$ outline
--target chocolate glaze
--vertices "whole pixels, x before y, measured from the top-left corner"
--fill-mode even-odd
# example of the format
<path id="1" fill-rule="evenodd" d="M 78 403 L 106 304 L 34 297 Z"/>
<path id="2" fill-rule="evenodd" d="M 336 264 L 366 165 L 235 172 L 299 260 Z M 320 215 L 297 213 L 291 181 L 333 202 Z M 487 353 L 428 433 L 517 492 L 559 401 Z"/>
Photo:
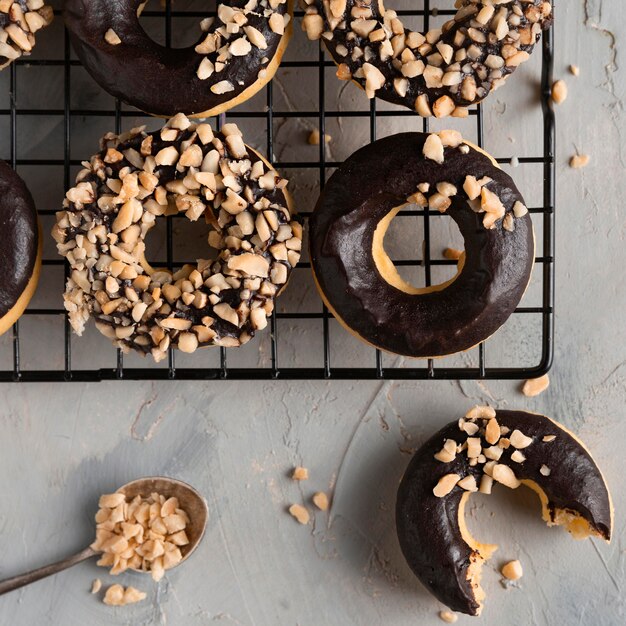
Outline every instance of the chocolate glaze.
<path id="1" fill-rule="evenodd" d="M 461 444 L 469 438 L 454 421 L 441 429 L 416 452 L 407 469 L 399 487 L 396 508 L 396 520 L 398 536 L 403 553 L 410 567 L 423 584 L 442 602 L 452 610 L 475 615 L 480 607 L 468 578 L 468 570 L 474 552 L 461 537 L 458 516 L 459 503 L 465 491 L 458 486 L 448 495 L 440 498 L 433 495 L 433 488 L 441 477 L 452 472 L 462 476 L 473 475 L 479 484 L 483 465 L 470 466 L 466 453 L 459 453 L 451 463 L 444 463 L 434 459 L 434 454 L 440 451 L 445 440 L 452 439 Z M 586 449 L 564 429 L 545 416 L 520 411 L 498 410 L 496 416 L 499 425 L 508 427 L 511 431 L 518 429 L 533 439 L 533 443 L 522 451 L 527 460 L 520 464 L 509 459 L 516 448 L 505 449 L 500 461 L 513 469 L 518 479 L 534 481 L 546 494 L 552 519 L 556 509 L 565 509 L 579 514 L 606 540 L 610 539 L 612 528 L 612 517 L 610 496 L 600 470 Z M 543 476 L 539 470 L 544 463 L 551 469 L 550 476 Z M 545 435 L 557 435 L 553 442 L 542 442 Z"/>
<path id="2" fill-rule="evenodd" d="M 247 56 L 231 58 L 223 71 L 214 73 L 208 80 L 200 80 L 196 73 L 203 56 L 194 51 L 196 45 L 205 39 L 207 33 L 203 33 L 195 45 L 181 49 L 168 49 L 150 39 L 141 26 L 137 12 L 143 0 L 66 0 L 64 7 L 65 22 L 74 48 L 83 65 L 96 81 L 110 94 L 148 113 L 169 117 L 181 112 L 190 115 L 202 113 L 234 99 L 257 80 L 259 71 L 269 65 L 260 62 L 264 58 L 273 59 L 282 37 L 269 29 L 268 20 L 252 13 L 248 14 L 247 24 L 259 30 L 266 39 L 267 48 L 262 50 L 253 45 Z M 235 87 L 234 91 L 219 95 L 209 91 L 212 84 L 228 79 Z M 105 41 L 105 34 L 111 27 L 120 38 L 122 43 L 114 46 Z M 244 7 L 247 0 L 235 0 L 224 3 L 234 7 Z M 285 2 L 274 11 L 284 14 L 289 10 Z M 212 31 L 224 23 L 216 16 Z M 217 53 L 207 55 L 214 61 Z"/>
<path id="3" fill-rule="evenodd" d="M 490 336 L 503 324 L 519 303 L 530 278 L 534 252 L 532 224 L 529 215 L 515 219 L 515 232 L 504 231 L 501 221 L 489 231 L 482 224 L 482 215 L 471 210 L 462 189 L 466 175 L 489 176 L 494 182 L 489 185 L 509 211 L 516 201 L 524 202 L 510 177 L 494 165 L 487 156 L 473 149 L 464 155 L 456 148 L 446 148 L 444 165 L 423 158 L 422 151 L 427 135 L 422 133 L 403 133 L 377 141 L 359 150 L 346 160 L 328 181 L 310 221 L 311 261 L 319 286 L 333 310 L 359 336 L 376 346 L 394 353 L 417 357 L 435 357 L 466 350 Z M 461 273 L 452 284 L 443 290 L 426 294 L 408 294 L 388 284 L 377 270 L 372 254 L 372 239 L 379 221 L 393 208 L 406 203 L 406 198 L 416 191 L 418 183 L 428 182 L 432 188 L 444 181 L 454 184 L 459 191 L 447 212 L 457 224 L 465 240 L 466 260 Z"/>
<path id="4" fill-rule="evenodd" d="M 0 248 L 0 305 L 0 318 L 4 317 L 14 306 L 26 288 L 35 269 L 39 243 L 38 218 L 32 197 L 23 180 L 5 163 L 0 160 L 0 234 L 3 244 Z"/>

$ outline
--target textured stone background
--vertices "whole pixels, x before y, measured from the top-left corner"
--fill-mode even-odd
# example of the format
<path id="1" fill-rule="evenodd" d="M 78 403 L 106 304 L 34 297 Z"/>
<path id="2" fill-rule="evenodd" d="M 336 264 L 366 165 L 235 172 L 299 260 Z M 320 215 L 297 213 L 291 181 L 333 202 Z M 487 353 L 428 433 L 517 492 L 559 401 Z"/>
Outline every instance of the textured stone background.
<path id="1" fill-rule="evenodd" d="M 604 470 L 616 503 L 614 543 L 575 542 L 560 529 L 547 529 L 540 518 L 537 498 L 524 490 L 475 497 L 467 515 L 476 536 L 502 545 L 483 573 L 488 599 L 481 622 L 489 624 L 624 624 L 625 616 L 624 503 L 623 459 L 626 364 L 624 310 L 626 303 L 624 276 L 626 223 L 620 202 L 624 195 L 624 85 L 619 44 L 625 34 L 622 4 L 616 0 L 573 0 L 558 4 L 556 74 L 567 79 L 571 97 L 558 109 L 557 298 L 556 356 L 551 389 L 535 400 L 524 399 L 514 382 L 131 383 L 90 385 L 9 385 L 0 387 L 0 496 L 1 578 L 64 556 L 88 544 L 98 495 L 142 474 L 168 474 L 192 483 L 206 496 L 212 513 L 207 534 L 196 556 L 157 585 L 138 574 L 125 574 L 118 581 L 148 591 L 148 599 L 140 605 L 118 609 L 107 608 L 88 592 L 92 579 L 99 575 L 107 585 L 117 581 L 91 562 L 0 599 L 0 623 L 15 626 L 52 625 L 162 624 L 191 626 L 216 622 L 251 625 L 438 624 L 439 605 L 411 575 L 400 554 L 394 531 L 395 490 L 412 450 L 439 427 L 477 402 L 542 411 L 560 421 L 583 437 Z M 537 56 L 486 103 L 488 148 L 500 155 L 528 155 L 538 147 Z M 58 156 L 62 149 L 62 118 L 20 118 L 20 158 Z M 63 91 L 60 71 L 21 68 L 17 98 L 21 107 L 61 106 Z M 58 328 L 33 321 L 24 341 L 27 364 L 60 366 L 63 350 Z M 282 70 L 276 82 L 277 106 L 313 109 L 317 102 L 315 79 Z M 316 151 L 304 142 L 316 120 L 290 120 L 276 127 L 277 157 L 287 159 Z M 500 344 L 488 353 L 499 358 L 533 358 L 536 332 L 522 325 L 508 326 L 499 333 Z M 367 120 L 328 124 L 333 138 L 329 158 L 342 159 L 367 139 Z M 287 361 L 303 365 L 319 356 L 319 329 L 287 327 Z M 57 207 L 63 192 L 59 169 L 22 170 L 41 206 Z M 334 500 L 329 513 L 317 512 L 308 528 L 297 525 L 285 511 L 291 502 L 307 502 L 316 490 L 327 490 Z M 75 119 L 73 156 L 87 157 L 112 120 Z M 111 366 L 113 354 L 97 335 L 74 341 L 78 362 Z M 73 83 L 73 107 L 110 106 L 110 99 L 77 70 Z M 363 106 L 363 95 L 350 85 L 344 90 L 329 73 L 327 101 L 346 107 Z M 300 207 L 309 208 L 317 196 L 315 175 L 295 172 L 293 184 Z M 521 558 L 526 576 L 506 591 L 499 582 L 498 565 L 511 558 Z M 62 37 L 60 21 L 39 39 L 38 56 L 59 56 Z M 285 293 L 286 301 L 319 306 L 306 276 Z M 43 279 L 36 302 L 59 305 L 61 276 Z M 337 335 L 337 358 L 355 359 L 364 353 L 356 341 Z M 538 188 L 537 173 L 513 172 L 529 202 Z M 315 47 L 298 34 L 289 51 L 290 59 L 315 54 Z M 592 156 L 591 164 L 583 171 L 569 170 L 566 160 L 577 149 Z M 312 479 L 298 485 L 287 474 L 296 463 L 308 466 Z M 262 340 L 241 358 L 265 363 L 267 343 Z M 262 146 L 264 129 L 245 122 L 247 140 Z M 0 115 L 0 150 L 6 157 L 9 121 Z M 387 121 L 379 124 L 380 135 L 417 125 Z M 0 108 L 8 106 L 8 75 L 0 75 Z M 0 339 L 0 367 L 10 361 L 10 341 Z M 566 72 L 570 62 L 582 68 L 577 80 Z M 402 233 L 397 229 L 393 243 L 401 249 Z M 442 231 L 442 246 L 455 234 Z M 262 106 L 262 98 L 246 106 Z"/>

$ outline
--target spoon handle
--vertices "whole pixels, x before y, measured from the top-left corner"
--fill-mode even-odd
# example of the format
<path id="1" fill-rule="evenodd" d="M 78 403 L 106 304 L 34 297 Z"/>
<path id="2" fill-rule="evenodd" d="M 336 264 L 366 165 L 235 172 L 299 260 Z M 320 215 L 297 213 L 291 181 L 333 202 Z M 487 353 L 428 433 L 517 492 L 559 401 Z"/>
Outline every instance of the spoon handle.
<path id="1" fill-rule="evenodd" d="M 74 555 L 58 562 L 31 571 L 17 576 L 0 581 L 0 595 L 7 593 L 64 570 L 90 558 L 97 553 L 89 547 Z"/>

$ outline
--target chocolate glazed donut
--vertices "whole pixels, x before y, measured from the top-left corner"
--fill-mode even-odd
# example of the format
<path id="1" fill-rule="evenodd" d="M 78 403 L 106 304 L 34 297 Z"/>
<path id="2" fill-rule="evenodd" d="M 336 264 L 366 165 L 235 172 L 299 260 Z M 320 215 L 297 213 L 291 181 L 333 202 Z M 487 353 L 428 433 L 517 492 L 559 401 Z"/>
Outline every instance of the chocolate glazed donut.
<path id="1" fill-rule="evenodd" d="M 610 541 L 613 524 L 613 509 L 610 494 L 601 472 L 585 446 L 561 425 L 544 416 L 523 411 L 495 410 L 490 407 L 474 407 L 465 418 L 449 423 L 422 446 L 412 459 L 399 486 L 396 509 L 397 533 L 403 553 L 413 572 L 435 596 L 452 610 L 474 615 L 480 614 L 484 593 L 480 586 L 481 565 L 495 552 L 498 546 L 481 543 L 472 537 L 465 524 L 464 509 L 471 492 L 490 493 L 494 481 L 515 489 L 522 483 L 537 492 L 541 500 L 543 517 L 549 526 L 562 525 L 578 540 L 593 536 Z"/>
<path id="2" fill-rule="evenodd" d="M 439 134 L 403 133 L 377 141 L 359 150 L 346 160 L 328 181 L 310 221 L 311 260 L 315 278 L 325 302 L 342 324 L 362 339 L 376 347 L 394 353 L 414 357 L 438 357 L 466 350 L 487 338 L 503 324 L 517 306 L 529 281 L 534 255 L 534 238 L 531 220 L 515 183 L 484 153 L 464 142 L 456 131 L 443 131 Z M 394 215 L 409 202 L 448 213 L 458 226 L 465 241 L 465 254 L 459 263 L 459 272 L 455 278 L 441 285 L 419 289 L 402 280 L 382 246 L 385 231 Z"/>
<path id="3" fill-rule="evenodd" d="M 34 294 L 40 274 L 42 250 L 42 242 L 36 209 L 31 195 L 22 179 L 4 162 L 0 160 L 0 235 L 2 239 L 0 250 L 0 266 L 3 270 L 0 274 L 0 335 L 12 326 L 20 317 Z"/>
<path id="4" fill-rule="evenodd" d="M 139 15 L 146 2 L 141 0 L 65 0 L 65 20 L 73 46 L 82 63 L 95 80 L 110 94 L 150 114 L 169 117 L 181 112 L 189 116 L 206 117 L 224 112 L 251 97 L 271 79 L 279 65 L 291 33 L 290 6 L 287 0 L 238 0 L 218 4 L 218 16 L 201 21 L 202 34 L 197 45 L 182 49 L 167 49 L 149 38 L 139 23 Z"/>

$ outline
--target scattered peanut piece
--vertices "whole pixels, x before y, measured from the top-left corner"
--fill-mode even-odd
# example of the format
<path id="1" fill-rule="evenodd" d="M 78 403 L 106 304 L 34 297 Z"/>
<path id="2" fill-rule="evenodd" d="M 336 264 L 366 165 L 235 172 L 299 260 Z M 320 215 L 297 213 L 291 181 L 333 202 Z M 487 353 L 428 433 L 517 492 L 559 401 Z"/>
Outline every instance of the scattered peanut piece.
<path id="1" fill-rule="evenodd" d="M 512 489 L 518 488 L 521 484 L 515 475 L 512 469 L 506 465 L 502 464 L 497 464 L 493 466 L 492 473 L 492 479 Z"/>
<path id="2" fill-rule="evenodd" d="M 483 419 L 495 418 L 496 412 L 493 407 L 487 406 L 476 405 L 466 413 L 465 417 L 468 419 L 478 419 L 485 418 Z"/>
<path id="3" fill-rule="evenodd" d="M 97 578 L 93 580 L 91 588 L 91 594 L 95 594 L 99 592 L 102 586 L 102 581 L 98 578 Z"/>
<path id="4" fill-rule="evenodd" d="M 307 509 L 301 505 L 297 504 L 292 504 L 289 508 L 289 513 L 301 524 L 305 525 L 309 523 L 310 519 L 309 513 Z"/>
<path id="5" fill-rule="evenodd" d="M 443 255 L 445 259 L 452 260 L 458 260 L 462 257 L 463 251 L 457 249 L 451 248 L 445 248 L 443 251 Z"/>
<path id="6" fill-rule="evenodd" d="M 458 474 L 452 473 L 444 475 L 440 478 L 437 484 L 433 489 L 433 494 L 437 497 L 443 497 L 451 492 L 454 488 L 461 478 Z"/>
<path id="7" fill-rule="evenodd" d="M 113 29 L 108 29 L 106 32 L 104 37 L 107 43 L 111 45 L 117 45 L 121 44 L 121 39 Z"/>
<path id="8" fill-rule="evenodd" d="M 527 447 L 531 445 L 533 441 L 532 438 L 525 435 L 519 430 L 515 429 L 511 434 L 509 438 L 511 445 L 517 449 L 522 449 Z"/>
<path id="9" fill-rule="evenodd" d="M 574 169 L 579 169 L 583 168 L 587 166 L 590 160 L 590 156 L 585 154 L 576 154 L 571 157 L 569 161 L 569 166 Z"/>
<path id="10" fill-rule="evenodd" d="M 322 511 L 328 511 L 329 501 L 328 496 L 323 492 L 318 492 L 314 494 L 312 500 L 316 507 Z"/>
<path id="11" fill-rule="evenodd" d="M 468 475 L 462 479 L 456 484 L 460 487 L 466 491 L 471 492 L 478 492 L 478 487 L 475 479 L 473 475 Z"/>
<path id="12" fill-rule="evenodd" d="M 145 599 L 147 594 L 131 586 L 125 589 L 121 584 L 114 584 L 108 588 L 103 599 L 103 602 L 108 605 L 115 606 L 124 606 L 130 604 L 136 603 Z"/>
<path id="13" fill-rule="evenodd" d="M 500 437 L 500 428 L 496 419 L 492 417 L 488 422 L 485 431 L 485 439 L 488 443 L 492 445 L 497 443 Z"/>
<path id="14" fill-rule="evenodd" d="M 563 80 L 559 79 L 553 83 L 551 93 L 551 97 L 553 102 L 558 105 L 562 104 L 567 98 L 568 92 L 567 85 Z"/>
<path id="15" fill-rule="evenodd" d="M 502 567 L 501 572 L 504 577 L 509 580 L 519 580 L 523 575 L 523 571 L 522 566 L 519 560 L 514 560 L 507 563 Z"/>
<path id="16" fill-rule="evenodd" d="M 321 136 L 319 130 L 315 129 L 310 132 L 308 139 L 308 143 L 311 145 L 319 145 Z M 332 138 L 330 134 L 325 133 L 324 138 L 325 136 L 325 143 L 329 144 Z"/>
<path id="17" fill-rule="evenodd" d="M 579 67 L 577 65 L 571 64 L 568 69 L 569 69 L 569 72 L 574 76 L 578 77 L 580 73 Z"/>
<path id="18" fill-rule="evenodd" d="M 538 378 L 526 380 L 522 387 L 522 391 L 524 395 L 528 397 L 532 397 L 536 396 L 540 394 L 548 388 L 550 384 L 550 380 L 548 374 L 546 374 Z"/>
<path id="19" fill-rule="evenodd" d="M 298 481 L 308 480 L 309 476 L 308 469 L 304 467 L 298 466 L 294 468 L 292 475 L 292 479 Z"/>
<path id="20" fill-rule="evenodd" d="M 444 622 L 450 624 L 456 623 L 458 619 L 458 615 L 455 613 L 447 610 L 439 611 L 439 618 Z"/>
<path id="21" fill-rule="evenodd" d="M 511 454 L 511 460 L 517 463 L 523 463 L 526 459 L 525 455 L 521 452 L 517 450 Z"/>
<path id="22" fill-rule="evenodd" d="M 444 163 L 444 147 L 440 137 L 436 134 L 433 133 L 428 135 L 423 147 L 423 154 L 426 158 L 434 161 L 440 164 Z"/>
<path id="23" fill-rule="evenodd" d="M 543 464 L 542 465 L 539 470 L 542 475 L 547 477 L 548 476 L 551 474 L 551 470 L 550 469 L 547 465 Z"/>

